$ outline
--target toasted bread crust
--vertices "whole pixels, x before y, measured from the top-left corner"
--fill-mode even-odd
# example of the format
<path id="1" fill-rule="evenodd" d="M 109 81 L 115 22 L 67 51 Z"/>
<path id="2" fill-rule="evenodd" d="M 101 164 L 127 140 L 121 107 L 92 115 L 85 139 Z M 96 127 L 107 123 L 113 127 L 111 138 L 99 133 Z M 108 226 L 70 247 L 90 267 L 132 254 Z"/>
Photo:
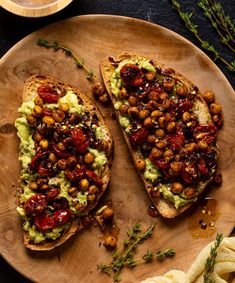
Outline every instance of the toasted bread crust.
<path id="1" fill-rule="evenodd" d="M 26 81 L 25 86 L 23 92 L 23 102 L 30 101 L 37 95 L 36 91 L 38 86 L 42 84 L 46 84 L 60 91 L 62 97 L 67 91 L 72 90 L 77 96 L 81 98 L 86 109 L 92 114 L 96 114 L 98 118 L 98 124 L 103 127 L 105 131 L 104 135 L 107 142 L 108 146 L 105 150 L 105 154 L 107 158 L 107 162 L 104 167 L 102 173 L 102 177 L 103 183 L 100 194 L 98 195 L 97 199 L 93 204 L 89 204 L 83 212 L 83 215 L 87 215 L 98 203 L 100 199 L 106 190 L 108 186 L 110 179 L 110 170 L 112 161 L 113 143 L 113 139 L 109 129 L 102 114 L 88 96 L 75 87 L 73 87 L 68 84 L 64 82 L 48 76 L 36 75 L 37 76 L 32 76 Z M 58 239 L 54 240 L 47 240 L 38 244 L 33 243 L 30 239 L 28 232 L 23 231 L 23 239 L 25 247 L 31 250 L 36 251 L 49 251 L 54 249 L 62 245 L 78 232 L 83 229 L 83 225 L 80 218 L 74 218 L 68 230 L 62 231 L 62 235 Z"/>
<path id="2" fill-rule="evenodd" d="M 151 62 L 155 67 L 166 68 L 165 66 L 160 64 L 155 60 L 151 59 L 146 56 L 142 56 L 134 53 L 122 53 L 116 58 L 115 58 L 109 56 L 102 59 L 100 66 L 102 76 L 104 83 L 113 105 L 115 104 L 116 100 L 111 90 L 111 83 L 110 78 L 115 69 L 118 64 L 124 60 L 133 60 L 137 59 L 141 57 L 151 60 Z M 160 193 L 153 197 L 151 196 L 150 191 L 153 186 L 152 183 L 145 179 L 142 171 L 136 169 L 142 180 L 145 188 L 151 200 L 157 209 L 160 215 L 166 218 L 173 218 L 181 214 L 189 208 L 193 203 L 189 203 L 180 207 L 177 210 L 172 202 L 164 198 Z M 208 107 L 206 103 L 202 97 L 199 90 L 197 97 L 194 101 L 193 112 L 198 115 L 199 123 L 202 124 L 207 123 L 212 121 Z M 128 136 L 126 132 L 122 129 L 123 134 L 131 156 L 135 165 L 136 160 L 141 157 L 140 152 L 132 147 Z M 172 77 L 176 78 L 191 88 L 195 87 L 193 83 L 180 74 L 171 69 L 172 71 Z M 203 189 L 212 181 L 212 177 L 203 184 Z M 218 155 L 218 152 L 217 146 L 215 149 Z"/>

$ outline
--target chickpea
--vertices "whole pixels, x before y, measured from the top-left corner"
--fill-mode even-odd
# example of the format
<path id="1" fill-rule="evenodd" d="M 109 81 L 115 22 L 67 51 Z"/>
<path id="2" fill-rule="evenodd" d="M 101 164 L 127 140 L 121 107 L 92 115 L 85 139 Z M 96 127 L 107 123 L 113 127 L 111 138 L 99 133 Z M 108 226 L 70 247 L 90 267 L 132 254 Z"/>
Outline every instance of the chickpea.
<path id="1" fill-rule="evenodd" d="M 89 194 L 94 194 L 98 192 L 98 187 L 95 185 L 91 185 L 88 190 Z"/>
<path id="2" fill-rule="evenodd" d="M 32 126 L 36 125 L 37 121 L 37 119 L 32 115 L 28 115 L 26 119 L 27 119 L 28 124 Z"/>
<path id="3" fill-rule="evenodd" d="M 174 182 L 171 187 L 171 191 L 175 194 L 180 194 L 183 190 L 183 185 L 182 184 L 178 182 Z"/>
<path id="4" fill-rule="evenodd" d="M 138 158 L 135 163 L 136 164 L 136 168 L 139 170 L 141 170 L 141 171 L 145 169 L 146 165 L 145 160 L 140 158 Z"/>
<path id="5" fill-rule="evenodd" d="M 158 92 L 154 91 L 150 91 L 148 95 L 148 99 L 151 100 L 157 101 L 159 99 L 159 95 Z"/>
<path id="6" fill-rule="evenodd" d="M 198 147 L 196 143 L 190 143 L 185 146 L 187 147 L 185 147 L 187 152 L 191 152 L 191 153 L 197 150 Z"/>
<path id="7" fill-rule="evenodd" d="M 123 104 L 119 107 L 118 111 L 119 110 L 122 115 L 126 114 L 128 112 L 129 106 L 124 104 Z"/>
<path id="8" fill-rule="evenodd" d="M 87 196 L 87 200 L 90 202 L 94 202 L 96 199 L 96 195 L 94 194 L 90 194 Z"/>
<path id="9" fill-rule="evenodd" d="M 147 141 L 149 142 L 147 143 L 154 144 L 156 140 L 156 139 L 155 135 L 149 135 Z"/>
<path id="10" fill-rule="evenodd" d="M 42 106 L 43 105 L 43 101 L 41 97 L 37 95 L 34 99 L 34 101 L 35 105 Z"/>
<path id="11" fill-rule="evenodd" d="M 175 120 L 177 119 L 168 112 L 166 113 L 165 114 L 166 122 L 176 121 Z"/>
<path id="12" fill-rule="evenodd" d="M 109 144 L 106 140 L 102 140 L 99 148 L 100 150 L 104 150 L 104 151 L 108 149 L 109 148 Z"/>
<path id="13" fill-rule="evenodd" d="M 146 119 L 145 117 L 144 123 L 143 121 L 144 127 L 149 128 L 151 128 L 153 124 L 151 117 L 147 117 Z"/>
<path id="14" fill-rule="evenodd" d="M 171 103 L 169 99 L 165 99 L 164 101 L 163 99 L 162 106 L 164 109 L 168 109 L 170 107 Z"/>
<path id="15" fill-rule="evenodd" d="M 37 190 L 38 188 L 37 182 L 32 182 L 29 184 L 29 188 L 32 190 Z"/>
<path id="16" fill-rule="evenodd" d="M 62 103 L 59 105 L 59 109 L 64 112 L 68 112 L 69 110 L 69 105 L 66 103 Z"/>
<path id="17" fill-rule="evenodd" d="M 92 90 L 92 93 L 97 100 L 101 95 L 103 95 L 105 91 L 104 88 L 101 83 L 97 83 L 93 86 Z"/>
<path id="18" fill-rule="evenodd" d="M 217 127 L 221 127 L 223 123 L 223 117 L 220 115 L 213 115 L 212 118 L 213 121 Z"/>
<path id="19" fill-rule="evenodd" d="M 148 81 L 153 81 L 156 75 L 156 73 L 151 71 L 150 71 L 146 73 L 145 76 Z"/>
<path id="20" fill-rule="evenodd" d="M 164 84 L 163 85 L 165 89 L 165 90 L 170 91 L 172 91 L 174 86 L 175 85 L 173 81 L 166 81 L 162 83 Z"/>
<path id="21" fill-rule="evenodd" d="M 37 185 L 40 187 L 45 184 L 47 184 L 47 180 L 44 178 L 41 178 L 37 179 Z"/>
<path id="22" fill-rule="evenodd" d="M 80 188 L 84 190 L 88 189 L 89 185 L 89 181 L 86 179 L 81 179 L 79 183 L 79 186 L 82 187 Z"/>
<path id="23" fill-rule="evenodd" d="M 74 156 L 70 156 L 66 161 L 67 167 L 72 168 L 74 168 L 76 166 L 77 162 L 77 158 Z"/>
<path id="24" fill-rule="evenodd" d="M 155 144 L 157 148 L 162 149 L 164 149 L 166 147 L 167 143 L 166 141 L 157 141 L 159 142 L 155 142 L 157 143 Z"/>
<path id="25" fill-rule="evenodd" d="M 105 93 L 99 97 L 99 101 L 103 104 L 105 105 L 109 103 L 110 99 L 109 101 L 109 97 L 107 93 Z"/>
<path id="26" fill-rule="evenodd" d="M 102 214 L 103 218 L 106 219 L 113 217 L 114 213 L 113 209 L 108 207 L 106 208 L 105 208 Z"/>
<path id="27" fill-rule="evenodd" d="M 204 141 L 202 140 L 198 142 L 198 147 L 202 150 L 206 150 L 208 148 L 208 144 Z"/>
<path id="28" fill-rule="evenodd" d="M 38 142 L 40 142 L 43 138 L 43 137 L 39 132 L 35 132 L 34 136 L 34 140 Z"/>
<path id="29" fill-rule="evenodd" d="M 216 103 L 211 103 L 210 105 L 210 109 L 211 113 L 217 115 L 221 113 L 222 109 L 221 105 L 220 105 Z"/>
<path id="30" fill-rule="evenodd" d="M 150 114 L 149 110 L 145 109 L 143 109 L 139 111 L 139 118 L 143 120 L 143 119 L 147 118 Z"/>
<path id="31" fill-rule="evenodd" d="M 191 118 L 191 114 L 187 111 L 183 113 L 182 118 L 183 122 L 185 122 L 185 123 L 189 122 Z"/>
<path id="32" fill-rule="evenodd" d="M 176 92 L 179 96 L 185 97 L 188 93 L 188 87 L 186 85 L 182 85 L 182 86 L 177 87 Z"/>
<path id="33" fill-rule="evenodd" d="M 156 159 L 162 156 L 163 154 L 162 150 L 158 149 L 154 147 L 154 149 L 153 147 L 150 154 L 152 158 Z"/>
<path id="34" fill-rule="evenodd" d="M 67 164 L 65 159 L 61 159 L 57 161 L 59 162 L 57 163 L 59 168 L 63 170 L 67 167 Z"/>
<path id="35" fill-rule="evenodd" d="M 184 193 L 186 198 L 188 199 L 192 198 L 196 196 L 196 192 L 195 188 L 191 187 L 189 187 L 185 189 Z"/>
<path id="36" fill-rule="evenodd" d="M 48 140 L 44 139 L 42 139 L 39 143 L 40 147 L 43 149 L 47 149 L 49 145 L 49 144 Z"/>
<path id="37" fill-rule="evenodd" d="M 138 98 L 136 98 L 136 97 L 131 95 L 128 99 L 128 101 L 131 107 L 132 106 L 136 106 L 138 102 Z"/>
<path id="38" fill-rule="evenodd" d="M 165 128 L 166 122 L 166 118 L 164 117 L 160 117 L 158 121 L 159 123 L 159 127 L 161 128 Z"/>
<path id="39" fill-rule="evenodd" d="M 160 95 L 160 99 L 163 100 L 164 100 L 168 99 L 169 95 L 165 92 L 162 92 Z"/>
<path id="40" fill-rule="evenodd" d="M 157 109 L 158 107 L 158 103 L 156 101 L 152 100 L 151 100 L 147 103 L 146 107 L 151 110 Z"/>
<path id="41" fill-rule="evenodd" d="M 204 93 L 203 92 L 202 96 L 204 100 L 205 100 L 207 104 L 213 103 L 215 100 L 215 95 L 212 91 L 208 91 Z"/>
<path id="42" fill-rule="evenodd" d="M 87 164 L 92 164 L 94 161 L 95 157 L 93 153 L 89 152 L 85 154 L 84 158 L 84 162 Z"/>
<path id="43" fill-rule="evenodd" d="M 68 193 L 71 195 L 73 195 L 78 192 L 78 191 L 77 187 L 71 187 L 68 189 Z"/>
<path id="44" fill-rule="evenodd" d="M 43 190 L 48 190 L 49 188 L 50 187 L 46 184 L 43 184 L 41 188 Z"/>
<path id="45" fill-rule="evenodd" d="M 157 129 L 155 132 L 156 137 L 163 138 L 165 135 L 165 131 L 162 129 Z"/>
<path id="46" fill-rule="evenodd" d="M 174 158 L 174 154 L 172 150 L 168 149 L 164 151 L 163 156 L 166 160 L 172 160 Z"/>
<path id="47" fill-rule="evenodd" d="M 134 107 L 130 107 L 128 110 L 128 114 L 132 116 L 133 117 L 138 117 L 139 113 L 139 111 L 137 107 L 133 106 Z"/>
<path id="48" fill-rule="evenodd" d="M 128 97 L 127 91 L 123 86 L 120 90 L 118 95 L 120 99 L 127 99 Z"/>
<path id="49" fill-rule="evenodd" d="M 52 117 L 53 117 L 55 121 L 60 123 L 64 120 L 65 116 L 64 112 L 62 110 L 58 110 L 54 112 L 53 111 Z"/>
<path id="50" fill-rule="evenodd" d="M 55 123 L 55 121 L 52 117 L 48 116 L 44 116 L 42 119 L 43 123 L 45 123 L 48 127 L 49 125 L 49 127 L 54 125 Z"/>
<path id="51" fill-rule="evenodd" d="M 115 248 L 117 243 L 117 241 L 115 237 L 111 235 L 110 235 L 106 237 L 104 241 L 104 246 L 112 248 Z"/>
<path id="52" fill-rule="evenodd" d="M 173 161 L 170 165 L 171 169 L 176 173 L 179 173 L 181 171 L 182 167 L 182 163 L 181 162 Z"/>
<path id="53" fill-rule="evenodd" d="M 49 160 L 54 163 L 58 162 L 57 161 L 57 158 L 55 154 L 51 152 L 49 155 Z"/>
<path id="54" fill-rule="evenodd" d="M 180 154 L 176 154 L 175 157 L 175 161 L 181 161 L 182 158 L 181 158 Z"/>
<path id="55" fill-rule="evenodd" d="M 154 110 L 151 114 L 151 118 L 156 119 L 161 116 L 162 116 L 162 111 L 160 110 Z"/>
<path id="56" fill-rule="evenodd" d="M 169 122 L 166 127 L 166 130 L 171 133 L 173 133 L 175 130 L 176 125 L 175 122 Z"/>
<path id="57" fill-rule="evenodd" d="M 62 151 L 66 150 L 65 149 L 65 145 L 61 142 L 60 141 L 57 145 L 58 149 Z"/>
<path id="58" fill-rule="evenodd" d="M 41 106 L 37 105 L 36 104 L 33 110 L 32 109 L 32 114 L 36 117 L 40 117 L 42 114 L 43 110 Z"/>

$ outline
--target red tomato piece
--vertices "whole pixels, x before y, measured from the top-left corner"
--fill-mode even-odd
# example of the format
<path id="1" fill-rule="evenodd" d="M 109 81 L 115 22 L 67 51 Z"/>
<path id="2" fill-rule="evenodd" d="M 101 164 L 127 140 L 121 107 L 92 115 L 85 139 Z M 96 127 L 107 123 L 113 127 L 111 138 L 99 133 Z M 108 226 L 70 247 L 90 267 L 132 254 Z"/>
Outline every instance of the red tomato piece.
<path id="1" fill-rule="evenodd" d="M 84 153 L 87 149 L 89 145 L 89 141 L 86 136 L 81 129 L 77 128 L 75 128 L 71 131 L 72 135 L 72 138 L 74 145 L 76 149 L 79 153 Z"/>
<path id="2" fill-rule="evenodd" d="M 173 151 L 178 151 L 176 152 L 180 151 L 180 150 L 184 144 L 185 140 L 185 139 L 184 135 L 182 131 L 179 132 L 175 134 L 171 135 L 170 134 L 167 138 L 167 141 L 170 147 Z"/>
<path id="3" fill-rule="evenodd" d="M 144 81 L 144 78 L 143 80 L 141 69 L 137 66 L 133 64 L 127 64 L 123 66 L 120 71 L 120 75 L 123 81 L 128 85 L 137 87 L 143 85 Z"/>
<path id="4" fill-rule="evenodd" d="M 100 186 L 104 185 L 103 184 L 102 178 L 92 171 L 90 170 L 86 170 L 86 173 L 85 173 L 87 177 L 93 181 L 96 185 Z"/>
<path id="5" fill-rule="evenodd" d="M 167 161 L 163 158 L 154 159 L 150 157 L 149 157 L 151 162 L 160 169 L 163 170 L 165 170 L 169 168 L 169 162 Z"/>
<path id="6" fill-rule="evenodd" d="M 200 158 L 197 163 L 197 165 L 199 172 L 203 175 L 208 175 L 209 173 L 208 168 L 207 168 L 205 160 L 202 158 Z"/>
<path id="7" fill-rule="evenodd" d="M 49 202 L 53 200 L 59 195 L 60 191 L 60 189 L 56 188 L 52 188 L 47 192 L 46 197 L 48 202 L 49 200 Z"/>
<path id="8" fill-rule="evenodd" d="M 56 156 L 63 159 L 68 159 L 72 154 L 68 152 L 60 150 L 56 144 L 54 144 L 52 145 L 53 149 L 53 150 Z"/>
<path id="9" fill-rule="evenodd" d="M 27 216 L 32 215 L 34 216 L 35 215 L 42 212 L 46 207 L 47 205 L 47 200 L 45 195 L 41 194 L 37 194 L 32 196 L 25 202 L 24 207 L 24 209 Z"/>
<path id="10" fill-rule="evenodd" d="M 149 132 L 146 128 L 142 128 L 138 130 L 130 135 L 129 139 L 131 144 L 134 148 L 142 144 L 147 140 L 149 133 Z"/>
<path id="11" fill-rule="evenodd" d="M 66 223 L 71 220 L 73 213 L 68 209 L 64 210 L 59 210 L 55 212 L 54 213 L 54 219 L 56 223 L 62 225 Z"/>
<path id="12" fill-rule="evenodd" d="M 46 231 L 55 228 L 55 227 L 57 224 L 57 222 L 53 214 L 38 214 L 34 219 L 34 223 L 38 230 L 42 231 Z"/>
<path id="13" fill-rule="evenodd" d="M 58 101 L 58 93 L 49 86 L 47 85 L 42 85 L 38 87 L 37 91 L 39 96 L 40 96 L 44 103 L 57 103 Z"/>
<path id="14" fill-rule="evenodd" d="M 198 125 L 195 129 L 193 134 L 194 138 L 198 141 L 202 140 L 206 142 L 208 144 L 215 142 L 215 141 L 217 137 L 217 128 L 213 123 L 209 123 L 209 124 Z"/>

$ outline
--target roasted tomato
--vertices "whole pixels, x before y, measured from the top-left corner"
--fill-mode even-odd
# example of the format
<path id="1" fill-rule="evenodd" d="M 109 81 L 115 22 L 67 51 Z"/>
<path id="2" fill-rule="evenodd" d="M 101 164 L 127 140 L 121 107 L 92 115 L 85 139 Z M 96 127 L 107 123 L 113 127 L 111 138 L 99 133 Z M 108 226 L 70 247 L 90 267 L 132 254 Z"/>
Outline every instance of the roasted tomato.
<path id="1" fill-rule="evenodd" d="M 207 176 L 209 173 L 208 168 L 207 168 L 205 160 L 202 158 L 200 158 L 197 163 L 197 166 L 199 171 L 202 175 Z"/>
<path id="2" fill-rule="evenodd" d="M 58 101 L 58 93 L 49 86 L 47 85 L 42 85 L 40 86 L 39 86 L 37 90 L 38 94 L 42 99 L 44 103 L 57 103 Z"/>
<path id="3" fill-rule="evenodd" d="M 100 186 L 104 185 L 103 184 L 102 178 L 92 171 L 90 170 L 86 170 L 85 174 L 86 174 L 87 177 L 93 181 L 96 185 Z"/>
<path id="4" fill-rule="evenodd" d="M 170 134 L 167 138 L 167 141 L 170 147 L 173 151 L 175 151 L 179 152 L 183 145 L 184 145 L 185 139 L 184 135 L 182 131 L 179 132 L 175 134 L 171 135 Z"/>
<path id="5" fill-rule="evenodd" d="M 185 184 L 190 184 L 194 182 L 196 180 L 197 176 L 197 171 L 195 165 L 191 164 L 183 164 L 183 166 L 180 173 L 181 173 L 181 176 Z"/>
<path id="6" fill-rule="evenodd" d="M 142 128 L 138 130 L 130 135 L 129 139 L 132 146 L 135 148 L 140 145 L 141 145 L 147 140 L 149 133 L 149 132 L 146 128 Z"/>
<path id="7" fill-rule="evenodd" d="M 57 198 L 52 201 L 51 206 L 56 210 L 67 209 L 69 206 L 68 200 L 66 198 L 62 197 L 61 198 Z"/>
<path id="8" fill-rule="evenodd" d="M 34 223 L 38 230 L 43 231 L 45 231 L 53 229 L 57 224 L 56 220 L 55 219 L 53 214 L 45 214 L 44 213 L 37 215 L 34 219 Z"/>
<path id="9" fill-rule="evenodd" d="M 136 87 L 143 85 L 144 81 L 144 78 L 143 80 L 141 69 L 137 66 L 133 64 L 126 64 L 121 68 L 120 73 L 121 77 L 125 84 Z"/>
<path id="10" fill-rule="evenodd" d="M 72 212 L 68 209 L 61 209 L 63 210 L 59 210 L 54 213 L 54 218 L 57 224 L 63 225 L 64 224 L 71 220 L 72 216 L 73 216 Z"/>
<path id="11" fill-rule="evenodd" d="M 207 144 L 211 144 L 211 143 L 215 142 L 215 141 L 217 137 L 217 130 L 216 126 L 212 123 L 210 123 L 208 124 L 198 125 L 195 129 L 193 134 L 194 138 L 198 141 L 202 140 L 206 142 Z"/>
<path id="12" fill-rule="evenodd" d="M 66 169 L 65 171 L 65 175 L 68 180 L 73 181 L 77 181 L 81 179 L 84 175 L 86 171 L 86 167 L 85 166 L 81 166 L 81 168 L 77 168 L 77 167 L 73 170 Z"/>
<path id="13" fill-rule="evenodd" d="M 33 170 L 33 169 L 37 169 L 37 168 L 42 161 L 46 159 L 48 154 L 46 153 L 48 152 L 43 152 L 39 151 L 36 155 L 32 157 L 30 165 L 30 169 Z"/>
<path id="14" fill-rule="evenodd" d="M 60 150 L 56 144 L 53 144 L 52 147 L 54 152 L 56 156 L 62 159 L 67 159 L 73 154 L 71 153 L 66 151 L 66 150 L 64 151 Z"/>
<path id="15" fill-rule="evenodd" d="M 25 202 L 24 207 L 24 209 L 27 216 L 31 215 L 34 216 L 39 213 L 40 213 L 46 208 L 47 204 L 47 200 L 45 195 L 41 194 L 37 194 L 32 196 Z"/>
<path id="16" fill-rule="evenodd" d="M 154 159 L 150 157 L 150 161 L 156 166 L 160 169 L 163 170 L 165 170 L 169 168 L 169 166 L 170 166 L 168 161 L 163 158 Z"/>
<path id="17" fill-rule="evenodd" d="M 72 135 L 72 138 L 74 145 L 76 149 L 79 153 L 84 153 L 87 149 L 89 145 L 89 141 L 86 136 L 81 129 L 77 128 L 75 128 L 71 131 Z"/>
<path id="18" fill-rule="evenodd" d="M 46 197 L 49 202 L 53 200 L 59 195 L 60 191 L 60 189 L 58 188 L 52 188 L 47 192 Z"/>

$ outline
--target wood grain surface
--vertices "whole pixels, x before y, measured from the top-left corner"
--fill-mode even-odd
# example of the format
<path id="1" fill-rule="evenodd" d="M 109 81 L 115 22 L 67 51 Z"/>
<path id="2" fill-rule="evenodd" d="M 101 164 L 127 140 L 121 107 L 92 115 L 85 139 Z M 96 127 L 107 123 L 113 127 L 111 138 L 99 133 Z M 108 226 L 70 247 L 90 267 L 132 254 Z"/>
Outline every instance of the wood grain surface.
<path id="1" fill-rule="evenodd" d="M 69 243 L 54 254 L 36 254 L 30 253 L 23 247 L 21 223 L 16 211 L 16 203 L 15 192 L 17 187 L 20 170 L 18 159 L 18 141 L 14 127 L 14 121 L 18 116 L 17 109 L 20 105 L 23 86 L 25 81 L 30 75 L 39 74 L 50 75 L 68 82 L 78 87 L 89 95 L 93 83 L 87 82 L 84 70 L 77 68 L 71 58 L 67 57 L 60 51 L 56 52 L 37 46 L 36 42 L 38 38 L 44 38 L 50 40 L 56 40 L 70 47 L 79 57 L 83 58 L 88 68 L 92 68 L 100 80 L 99 63 L 104 56 L 111 55 L 115 56 L 124 51 L 132 51 L 153 57 L 182 73 L 199 87 L 202 91 L 211 90 L 215 92 L 217 101 L 222 104 L 223 108 L 225 123 L 219 134 L 218 143 L 221 152 L 218 165 L 223 175 L 223 182 L 221 188 L 211 188 L 207 194 L 213 198 L 216 205 L 209 209 L 216 213 L 216 217 L 211 216 L 215 223 L 215 229 L 201 234 L 199 238 L 195 239 L 195 232 L 198 228 L 197 218 L 200 211 L 197 207 L 175 220 L 167 221 L 160 218 L 152 218 L 147 213 L 150 202 L 141 182 L 132 164 L 117 121 L 113 119 L 111 107 L 99 106 L 105 117 L 115 140 L 115 149 L 112 170 L 112 180 L 106 198 L 113 200 L 115 211 L 115 219 L 120 231 L 118 243 L 120 246 L 125 237 L 126 230 L 139 221 L 144 229 L 155 222 L 154 235 L 138 248 L 138 254 L 143 254 L 147 249 L 155 251 L 169 247 L 175 248 L 176 252 L 174 259 L 168 259 L 162 263 L 141 264 L 138 268 L 122 270 L 121 277 L 125 283 L 138 282 L 148 277 L 162 274 L 172 268 L 186 271 L 204 246 L 214 239 L 217 231 L 221 232 L 228 237 L 234 227 L 235 217 L 234 210 L 235 196 L 233 189 L 235 181 L 235 133 L 234 129 L 235 117 L 235 98 L 233 90 L 222 73 L 208 57 L 184 38 L 164 28 L 144 21 L 122 17 L 98 15 L 91 15 L 71 18 L 49 26 L 30 35 L 14 46 L 0 61 L 0 165 L 0 251 L 3 257 L 17 270 L 30 279 L 37 282 L 82 282 L 86 283 L 99 282 L 112 282 L 111 278 L 97 271 L 97 264 L 110 262 L 111 254 L 101 245 L 102 235 L 98 228 L 93 227 L 82 232 Z"/>

